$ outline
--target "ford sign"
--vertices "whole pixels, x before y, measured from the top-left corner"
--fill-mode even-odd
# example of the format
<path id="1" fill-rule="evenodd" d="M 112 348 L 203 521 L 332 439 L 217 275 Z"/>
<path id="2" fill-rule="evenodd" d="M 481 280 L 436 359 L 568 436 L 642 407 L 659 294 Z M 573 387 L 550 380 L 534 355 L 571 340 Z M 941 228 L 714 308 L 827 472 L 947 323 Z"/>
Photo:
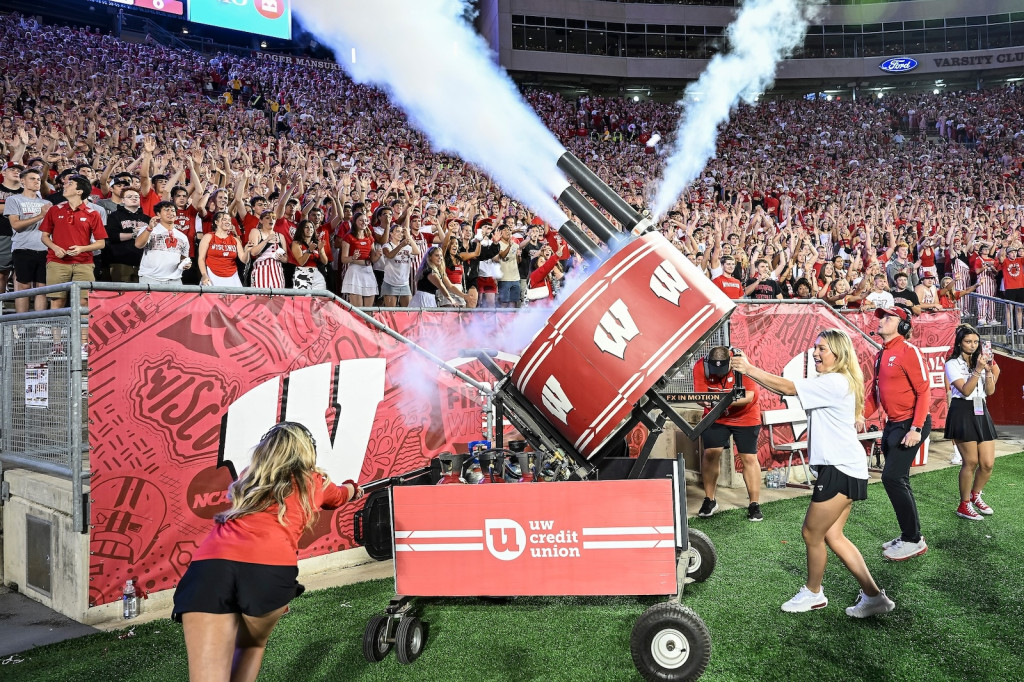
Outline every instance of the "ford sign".
<path id="1" fill-rule="evenodd" d="M 918 61 L 912 58 L 906 57 L 895 57 L 882 62 L 879 66 L 880 70 L 890 73 L 897 73 L 908 72 L 914 69 L 918 66 Z"/>

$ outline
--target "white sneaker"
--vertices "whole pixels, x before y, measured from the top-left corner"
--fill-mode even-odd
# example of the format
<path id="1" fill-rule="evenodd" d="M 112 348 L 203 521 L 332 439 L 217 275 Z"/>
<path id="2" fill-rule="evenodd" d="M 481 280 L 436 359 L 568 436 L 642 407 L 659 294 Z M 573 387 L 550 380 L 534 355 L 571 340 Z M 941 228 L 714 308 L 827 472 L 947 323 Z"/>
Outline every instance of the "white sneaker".
<path id="1" fill-rule="evenodd" d="M 781 606 L 782 611 L 792 613 L 805 612 L 823 608 L 827 606 L 828 601 L 823 592 L 815 593 L 811 592 L 806 586 L 802 586 L 796 595 Z"/>
<path id="2" fill-rule="evenodd" d="M 860 618 L 865 618 L 873 615 L 890 612 L 895 609 L 895 603 L 887 597 L 884 590 L 881 590 L 879 594 L 873 597 L 868 597 L 861 589 L 857 602 L 852 606 L 845 609 L 846 614 L 851 617 Z"/>
<path id="3" fill-rule="evenodd" d="M 887 549 L 883 553 L 885 558 L 892 561 L 900 561 L 909 559 L 924 554 L 928 549 L 923 535 L 920 541 L 916 543 L 902 541 L 901 539 L 896 541 Z"/>
<path id="4" fill-rule="evenodd" d="M 882 546 L 883 550 L 886 550 L 898 543 L 902 542 L 901 537 L 898 536 L 892 540 L 885 542 Z"/>
<path id="5" fill-rule="evenodd" d="M 950 461 L 950 464 L 955 465 L 961 465 L 963 462 L 961 454 L 955 449 Z"/>

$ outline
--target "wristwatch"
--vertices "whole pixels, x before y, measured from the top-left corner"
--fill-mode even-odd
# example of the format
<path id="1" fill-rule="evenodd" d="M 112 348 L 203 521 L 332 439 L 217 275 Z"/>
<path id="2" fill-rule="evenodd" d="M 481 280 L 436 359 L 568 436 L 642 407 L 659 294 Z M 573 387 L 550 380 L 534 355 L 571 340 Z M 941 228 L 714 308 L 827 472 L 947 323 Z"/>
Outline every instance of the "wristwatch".
<path id="1" fill-rule="evenodd" d="M 912 426 L 910 430 L 919 434 L 922 432 L 922 427 Z"/>

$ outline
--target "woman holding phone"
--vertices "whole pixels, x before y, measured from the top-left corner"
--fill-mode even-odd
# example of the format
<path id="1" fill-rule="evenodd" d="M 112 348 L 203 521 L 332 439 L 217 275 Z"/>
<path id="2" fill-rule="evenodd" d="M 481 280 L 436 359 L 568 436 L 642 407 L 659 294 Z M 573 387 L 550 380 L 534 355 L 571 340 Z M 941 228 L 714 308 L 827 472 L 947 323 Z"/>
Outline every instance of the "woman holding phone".
<path id="1" fill-rule="evenodd" d="M 848 616 L 862 618 L 892 611 L 896 606 L 875 583 L 860 551 L 843 533 L 854 501 L 867 499 L 868 470 L 864 451 L 857 438 L 857 431 L 864 429 L 864 379 L 850 337 L 839 329 L 825 329 L 815 339 L 812 355 L 817 376 L 794 380 L 771 374 L 754 366 L 743 355 L 733 355 L 731 369 L 743 373 L 766 388 L 781 395 L 798 396 L 808 417 L 808 446 L 809 464 L 816 473 L 816 481 L 802 530 L 807 552 L 807 581 L 794 597 L 781 606 L 784 612 L 803 612 L 824 608 L 828 603 L 822 585 L 829 547 L 837 555 L 862 587 L 857 602 L 845 610 Z"/>
<path id="2" fill-rule="evenodd" d="M 981 493 L 991 475 L 994 464 L 996 431 L 987 407 L 987 397 L 994 393 L 1001 369 L 994 361 L 990 344 L 983 348 L 977 330 L 965 323 L 957 328 L 953 348 L 945 366 L 945 376 L 950 389 L 951 399 L 945 425 L 945 436 L 953 441 L 962 458 L 959 480 L 960 503 L 955 513 L 960 517 L 969 520 L 983 520 L 983 515 L 993 515 L 993 509 L 982 500 Z"/>

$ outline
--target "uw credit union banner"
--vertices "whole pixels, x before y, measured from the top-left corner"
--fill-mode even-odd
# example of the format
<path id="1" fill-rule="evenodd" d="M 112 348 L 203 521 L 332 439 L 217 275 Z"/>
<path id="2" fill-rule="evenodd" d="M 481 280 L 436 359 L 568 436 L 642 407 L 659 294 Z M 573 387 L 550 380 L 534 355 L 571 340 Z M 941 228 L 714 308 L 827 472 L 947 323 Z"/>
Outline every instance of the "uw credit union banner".
<path id="1" fill-rule="evenodd" d="M 330 299 L 300 297 L 97 291 L 90 294 L 89 355 L 90 529 L 90 606 L 116 601 L 129 577 L 147 592 L 174 588 L 211 525 L 214 514 L 227 508 L 226 491 L 234 473 L 244 469 L 251 449 L 270 426 L 282 419 L 301 421 L 312 430 L 318 445 L 318 463 L 335 479 L 369 481 L 417 469 L 442 450 L 465 451 L 467 443 L 482 437 L 482 413 L 477 391 Z M 522 313 L 409 311 L 375 312 L 375 318 L 482 382 L 492 382 L 490 375 L 464 351 L 474 348 L 499 348 L 498 363 L 509 370 L 529 341 Z M 764 368 L 779 374 L 805 371 L 807 354 L 820 327 L 843 325 L 845 320 L 824 306 L 741 306 L 731 317 L 732 344 L 748 348 Z M 356 505 L 325 513 L 300 542 L 300 559 L 353 547 L 352 518 Z M 768 464 L 771 455 L 762 447 L 761 461 Z M 870 375 L 870 361 L 862 354 L 862 365 Z M 528 529 L 533 518 L 518 522 Z"/>

